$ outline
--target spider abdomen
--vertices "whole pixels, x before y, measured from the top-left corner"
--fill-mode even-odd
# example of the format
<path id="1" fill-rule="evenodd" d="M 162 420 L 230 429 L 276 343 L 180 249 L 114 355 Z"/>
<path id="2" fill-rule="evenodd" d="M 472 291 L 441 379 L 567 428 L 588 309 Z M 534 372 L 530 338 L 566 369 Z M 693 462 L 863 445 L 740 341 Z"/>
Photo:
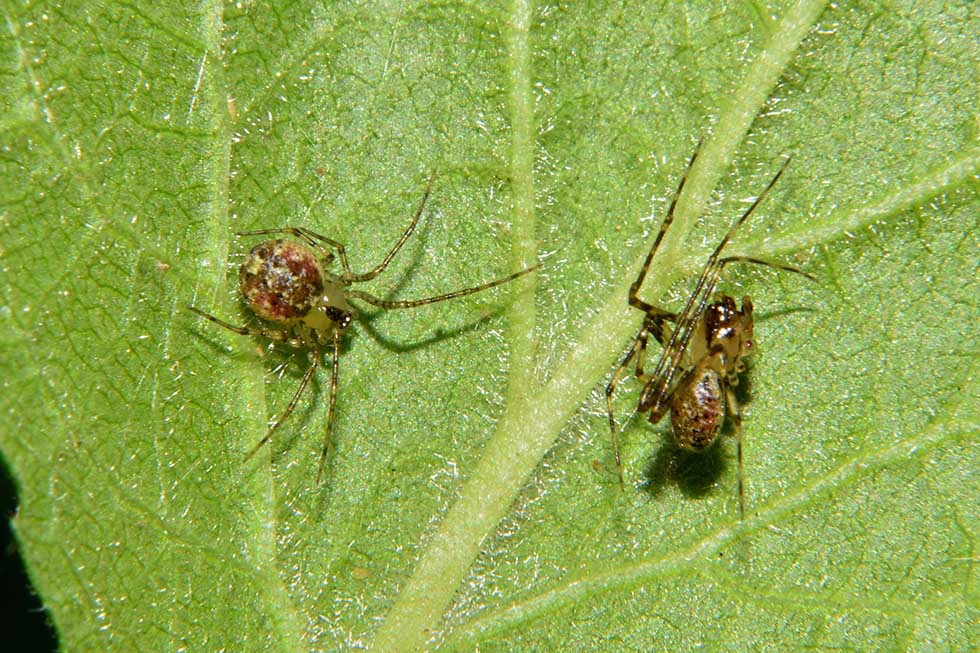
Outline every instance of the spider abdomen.
<path id="1" fill-rule="evenodd" d="M 721 380 L 714 369 L 706 366 L 696 368 L 687 374 L 675 391 L 671 407 L 671 424 L 676 443 L 683 449 L 691 451 L 703 451 L 716 440 L 724 421 L 725 409 Z"/>
<path id="2" fill-rule="evenodd" d="M 279 239 L 261 242 L 251 250 L 239 270 L 239 288 L 250 308 L 261 318 L 275 322 L 288 322 L 302 318 L 307 315 L 324 290 L 323 272 L 315 254 L 306 247 L 291 241 Z"/>

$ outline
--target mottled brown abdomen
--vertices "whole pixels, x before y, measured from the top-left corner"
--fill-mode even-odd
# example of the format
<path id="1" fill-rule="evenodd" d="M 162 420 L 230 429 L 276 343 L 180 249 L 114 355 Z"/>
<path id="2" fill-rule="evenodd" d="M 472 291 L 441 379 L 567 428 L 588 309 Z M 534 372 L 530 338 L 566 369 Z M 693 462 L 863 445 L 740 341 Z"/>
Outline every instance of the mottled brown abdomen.
<path id="1" fill-rule="evenodd" d="M 724 420 L 724 402 L 720 379 L 712 368 L 704 367 L 691 370 L 675 391 L 671 407 L 671 421 L 674 437 L 681 448 L 692 451 L 701 451 L 707 448 L 713 443 L 720 431 Z"/>
<path id="2" fill-rule="evenodd" d="M 323 290 L 323 273 L 314 253 L 300 244 L 285 240 L 267 240 L 255 246 L 239 269 L 239 289 L 250 307 L 259 317 L 276 322 L 287 322 L 301 318 L 307 314 Z"/>

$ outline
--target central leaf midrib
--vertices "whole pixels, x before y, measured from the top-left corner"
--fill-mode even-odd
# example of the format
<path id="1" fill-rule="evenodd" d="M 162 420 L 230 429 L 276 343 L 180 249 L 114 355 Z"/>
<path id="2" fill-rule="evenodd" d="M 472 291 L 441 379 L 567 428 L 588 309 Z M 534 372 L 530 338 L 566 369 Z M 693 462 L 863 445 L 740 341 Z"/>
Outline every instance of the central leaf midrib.
<path id="1" fill-rule="evenodd" d="M 245 555 L 254 565 L 255 584 L 261 593 L 267 614 L 276 632 L 271 636 L 289 650 L 304 650 L 302 621 L 283 582 L 277 562 L 277 530 L 275 489 L 271 465 L 265 465 L 262 472 L 251 476 L 264 487 L 251 494 L 258 501 L 254 511 L 243 511 L 245 526 L 253 535 L 243 541 Z M 215 243 L 214 261 L 226 261 L 229 253 L 231 232 L 230 219 L 230 191 L 232 148 L 232 125 L 226 99 L 230 97 L 221 56 L 224 31 L 223 4 L 214 1 L 205 15 L 204 31 L 206 51 L 203 58 L 202 67 L 209 61 L 213 88 L 209 97 L 211 101 L 210 112 L 214 124 L 213 193 L 209 214 L 212 232 L 210 242 Z M 238 396 L 242 402 L 241 415 L 248 415 L 250 406 L 266 406 L 264 375 L 254 374 L 256 362 L 253 357 L 239 357 L 245 391 Z M 248 340 L 229 333 L 238 347 L 249 347 Z M 267 428 L 264 422 L 255 429 L 246 429 L 246 434 Z M 257 412 L 267 415 L 266 409 Z M 223 274 L 224 265 L 218 268 Z"/>

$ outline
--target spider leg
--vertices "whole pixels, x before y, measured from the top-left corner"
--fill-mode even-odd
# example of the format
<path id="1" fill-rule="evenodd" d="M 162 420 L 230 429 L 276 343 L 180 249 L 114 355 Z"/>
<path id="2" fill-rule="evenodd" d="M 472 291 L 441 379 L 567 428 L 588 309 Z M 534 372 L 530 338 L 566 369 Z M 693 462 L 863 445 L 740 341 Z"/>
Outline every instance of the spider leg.
<path id="1" fill-rule="evenodd" d="M 659 344 L 666 349 L 669 343 L 668 337 L 664 332 L 664 326 L 667 320 L 676 321 L 677 317 L 675 314 L 668 314 L 656 319 L 648 319 L 647 326 L 650 333 L 654 335 Z M 653 423 L 658 423 L 666 413 L 670 405 L 668 399 L 676 385 L 666 389 L 666 395 L 663 402 L 651 408 L 648 419 Z M 645 347 L 638 353 L 636 377 L 644 384 L 644 393 L 656 377 L 646 374 L 644 368 Z M 648 409 L 641 407 L 641 412 Z"/>
<path id="2" fill-rule="evenodd" d="M 649 336 L 653 330 L 656 330 L 655 337 L 657 332 L 662 334 L 662 330 L 658 328 L 660 324 L 647 320 L 637 337 L 638 343 L 636 350 L 636 359 L 634 373 L 637 378 L 644 383 L 647 381 L 644 367 L 646 350 L 648 343 Z"/>
<path id="3" fill-rule="evenodd" d="M 289 337 L 289 331 L 263 328 L 252 328 L 233 325 L 223 320 L 201 310 L 193 306 L 186 307 L 193 312 L 213 322 L 226 329 L 243 336 L 262 336 L 278 342 L 286 342 L 292 344 L 294 343 Z"/>
<path id="4" fill-rule="evenodd" d="M 667 342 L 667 337 L 664 331 L 664 326 L 667 321 L 676 322 L 677 314 L 662 311 L 652 318 L 648 316 L 647 320 L 650 332 L 661 346 L 666 346 Z"/>
<path id="5" fill-rule="evenodd" d="M 331 436 L 335 413 L 335 408 L 337 393 L 339 371 L 340 339 L 340 330 L 334 330 L 333 341 L 332 368 L 330 391 L 330 397 L 327 422 L 316 482 L 319 484 L 324 470 L 328 454 L 332 447 L 332 440 Z"/>
<path id="6" fill-rule="evenodd" d="M 540 268 L 542 264 L 538 264 L 520 271 L 498 279 L 475 286 L 432 297 L 415 300 L 407 300 L 395 301 L 383 300 L 363 291 L 355 290 L 348 291 L 348 296 L 360 299 L 375 306 L 385 309 L 398 309 L 411 308 L 431 304 L 465 296 L 486 290 L 503 284 L 530 273 Z"/>
<path id="7" fill-rule="evenodd" d="M 681 178 L 676 191 L 669 206 L 668 211 L 651 248 L 635 281 L 631 285 L 629 293 L 629 304 L 648 313 L 652 310 L 658 310 L 638 298 L 638 293 L 645 279 L 655 254 L 673 221 L 676 204 L 682 192 L 689 174 L 696 160 L 703 141 L 703 137 L 699 141 L 684 173 Z"/>
<path id="8" fill-rule="evenodd" d="M 738 262 L 745 263 L 750 263 L 769 267 L 777 270 L 794 273 L 803 276 L 812 281 L 817 281 L 816 277 L 793 266 L 786 265 L 746 256 L 733 256 L 722 258 L 719 262 L 722 269 L 730 263 Z"/>
<path id="9" fill-rule="evenodd" d="M 612 398 L 624 372 L 628 367 L 632 359 L 646 347 L 648 330 L 645 324 L 634 340 L 629 351 L 615 371 L 605 390 L 608 416 L 617 471 L 621 488 L 625 488 L 622 467 L 618 433 L 616 426 Z"/>
<path id="10" fill-rule="evenodd" d="M 744 519 L 745 511 L 743 464 L 742 433 L 742 416 L 734 392 L 730 386 L 725 383 L 725 388 L 726 402 L 728 406 L 728 412 L 732 416 L 733 422 L 734 435 L 736 439 L 737 449 L 737 477 L 739 500 L 739 511 L 740 519 Z"/>
<path id="11" fill-rule="evenodd" d="M 304 375 L 297 389 L 282 415 L 276 419 L 274 423 L 269 429 L 264 437 L 248 452 L 243 460 L 243 463 L 251 459 L 258 450 L 270 440 L 274 432 L 278 429 L 280 425 L 286 421 L 293 411 L 300 397 L 308 385 L 319 363 L 320 357 L 320 353 L 316 351 L 311 365 Z"/>
<path id="12" fill-rule="evenodd" d="M 349 280 L 353 282 L 361 282 L 371 280 L 383 272 L 413 232 L 416 227 L 430 194 L 437 175 L 436 171 L 432 171 L 431 175 L 421 201 L 409 226 L 403 233 L 400 238 L 378 266 L 368 272 L 350 276 Z"/>

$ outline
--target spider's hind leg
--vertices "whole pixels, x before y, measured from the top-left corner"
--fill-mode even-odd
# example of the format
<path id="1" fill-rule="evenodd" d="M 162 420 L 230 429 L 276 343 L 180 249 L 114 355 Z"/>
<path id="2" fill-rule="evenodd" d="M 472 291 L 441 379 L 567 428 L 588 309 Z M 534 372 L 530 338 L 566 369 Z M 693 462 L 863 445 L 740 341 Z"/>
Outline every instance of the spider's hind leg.
<path id="1" fill-rule="evenodd" d="M 744 519 L 745 511 L 745 500 L 743 466 L 743 458 L 742 437 L 743 433 L 741 412 L 734 391 L 731 386 L 726 384 L 725 388 L 725 392 L 728 414 L 731 416 L 733 424 L 733 433 L 736 440 L 737 452 L 737 478 L 739 502 L 739 511 L 740 519 Z"/>
<path id="2" fill-rule="evenodd" d="M 290 341 L 290 331 L 284 330 L 261 328 L 253 328 L 233 325 L 215 316 L 201 310 L 193 306 L 187 306 L 189 310 L 234 333 L 245 336 L 261 336 L 277 342 L 286 342 Z"/>
<path id="3" fill-rule="evenodd" d="M 663 323 L 669 319 L 673 319 L 673 314 L 657 309 L 652 309 L 658 313 L 646 318 L 643 326 L 632 343 L 629 351 L 615 371 L 605 390 L 608 417 L 615 457 L 617 472 L 621 487 L 625 488 L 618 434 L 615 421 L 613 405 L 613 396 L 624 374 L 635 356 L 636 360 L 635 374 L 644 384 L 647 380 L 643 367 L 649 337 L 652 333 L 659 343 L 663 341 Z"/>

